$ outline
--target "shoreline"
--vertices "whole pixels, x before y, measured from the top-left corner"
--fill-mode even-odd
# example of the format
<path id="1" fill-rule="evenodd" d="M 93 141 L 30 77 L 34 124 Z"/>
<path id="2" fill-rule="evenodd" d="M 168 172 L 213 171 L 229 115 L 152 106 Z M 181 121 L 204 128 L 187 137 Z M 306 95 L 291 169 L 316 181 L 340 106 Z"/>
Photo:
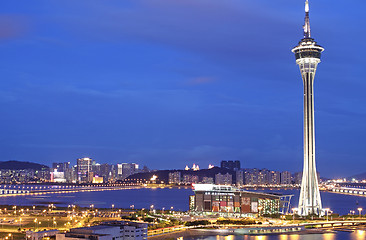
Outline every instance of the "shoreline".
<path id="1" fill-rule="evenodd" d="M 346 228 L 342 229 L 332 229 L 326 228 L 328 229 L 307 229 L 299 231 L 288 232 L 276 233 L 272 233 L 250 234 L 238 234 L 233 232 L 225 231 L 216 231 L 209 229 L 187 229 L 182 231 L 176 232 L 157 235 L 148 237 L 148 240 L 168 240 L 180 238 L 191 237 L 215 236 L 219 235 L 220 236 L 236 235 L 237 236 L 256 236 L 279 235 L 304 235 L 319 234 L 323 234 L 332 233 L 337 234 L 337 232 L 352 232 L 356 229 L 350 229 Z"/>

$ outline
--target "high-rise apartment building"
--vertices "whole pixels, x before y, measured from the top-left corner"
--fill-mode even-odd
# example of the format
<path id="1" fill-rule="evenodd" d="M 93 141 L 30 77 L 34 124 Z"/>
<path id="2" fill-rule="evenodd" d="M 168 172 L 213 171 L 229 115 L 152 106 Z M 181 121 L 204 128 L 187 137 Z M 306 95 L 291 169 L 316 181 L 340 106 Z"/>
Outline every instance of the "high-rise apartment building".
<path id="1" fill-rule="evenodd" d="M 88 157 L 84 158 L 81 158 L 77 159 L 77 169 L 78 181 L 81 183 L 85 183 L 92 182 L 92 177 L 94 176 L 90 176 L 93 174 L 92 169 L 93 169 L 93 165 L 95 165 L 95 161 L 90 158 L 86 158 Z"/>
<path id="2" fill-rule="evenodd" d="M 281 173 L 281 184 L 288 185 L 286 184 L 291 184 L 292 182 L 291 173 L 288 171 L 284 171 L 282 172 Z"/>
<path id="3" fill-rule="evenodd" d="M 236 184 L 237 186 L 241 186 L 244 185 L 245 179 L 244 175 L 244 171 L 242 170 L 238 170 L 234 173 L 236 173 Z"/>
<path id="4" fill-rule="evenodd" d="M 236 160 L 234 161 L 230 160 L 228 161 L 225 160 L 221 161 L 221 165 L 220 163 L 221 168 L 225 168 L 231 170 L 239 170 L 241 168 L 240 163 L 240 161 Z"/>
<path id="5" fill-rule="evenodd" d="M 228 173 L 224 174 L 219 173 L 215 175 L 215 184 L 218 185 L 232 185 L 233 180 L 232 179 L 232 175 Z"/>
<path id="6" fill-rule="evenodd" d="M 122 164 L 117 164 L 117 173 L 118 179 L 125 179 L 130 176 L 136 173 L 138 173 L 139 167 L 139 165 L 135 163 L 120 163 Z"/>
<path id="7" fill-rule="evenodd" d="M 181 173 L 178 171 L 174 172 L 169 173 L 169 184 L 180 184 L 181 182 Z"/>

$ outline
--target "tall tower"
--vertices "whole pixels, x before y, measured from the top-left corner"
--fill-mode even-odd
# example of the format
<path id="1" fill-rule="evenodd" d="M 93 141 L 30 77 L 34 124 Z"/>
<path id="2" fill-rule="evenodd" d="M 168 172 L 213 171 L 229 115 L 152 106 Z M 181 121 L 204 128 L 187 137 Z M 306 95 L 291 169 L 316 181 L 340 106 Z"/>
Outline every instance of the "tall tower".
<path id="1" fill-rule="evenodd" d="M 297 64 L 299 65 L 304 87 L 304 159 L 303 172 L 300 195 L 299 199 L 298 214 L 302 216 L 312 215 L 310 214 L 321 215 L 322 213 L 322 206 L 318 183 L 315 160 L 315 145 L 314 122 L 314 106 L 313 83 L 318 63 L 320 63 L 321 52 L 325 49 L 318 45 L 312 37 L 311 39 L 309 15 L 309 5 L 308 0 L 305 1 L 305 23 L 303 27 L 304 31 L 304 36 L 296 47 L 291 50 L 295 55 Z"/>

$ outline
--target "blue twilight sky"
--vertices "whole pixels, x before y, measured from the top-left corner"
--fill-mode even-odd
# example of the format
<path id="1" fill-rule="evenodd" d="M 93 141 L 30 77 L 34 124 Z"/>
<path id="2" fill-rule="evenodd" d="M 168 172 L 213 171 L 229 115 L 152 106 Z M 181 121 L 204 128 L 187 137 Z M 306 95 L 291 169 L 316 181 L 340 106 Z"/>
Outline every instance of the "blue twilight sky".
<path id="1" fill-rule="evenodd" d="M 48 164 L 53 162 L 70 161 L 74 163 L 76 158 L 89 156 L 101 163 L 135 162 L 157 169 L 183 168 L 187 164 L 198 164 L 205 169 L 210 162 L 216 165 L 223 159 L 240 159 L 243 167 L 298 171 L 302 171 L 302 132 L 303 116 L 302 81 L 291 50 L 302 37 L 304 10 L 303 0 L 126 0 L 21 0 L 1 2 L 0 6 L 0 160 L 22 160 Z M 365 43 L 366 33 L 366 2 L 362 0 L 347 1 L 313 0 L 310 3 L 312 35 L 325 49 L 315 80 L 316 136 L 317 165 L 321 175 L 329 177 L 347 176 L 366 171 L 365 159 L 366 119 Z"/>

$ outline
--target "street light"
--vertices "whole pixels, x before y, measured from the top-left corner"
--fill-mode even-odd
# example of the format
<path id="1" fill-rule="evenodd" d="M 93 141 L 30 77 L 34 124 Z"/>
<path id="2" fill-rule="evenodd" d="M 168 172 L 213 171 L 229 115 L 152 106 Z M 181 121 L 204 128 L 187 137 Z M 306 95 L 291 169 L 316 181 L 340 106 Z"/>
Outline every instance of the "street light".
<path id="1" fill-rule="evenodd" d="M 330 210 L 329 208 L 324 208 L 324 211 L 326 211 L 327 222 L 328 220 L 328 214 Z"/>
<path id="2" fill-rule="evenodd" d="M 363 209 L 361 208 L 356 209 L 359 211 L 359 216 L 361 219 L 361 213 Z"/>
<path id="3" fill-rule="evenodd" d="M 293 221 L 295 218 L 295 212 L 296 208 L 292 208 L 291 211 L 292 209 Z"/>

